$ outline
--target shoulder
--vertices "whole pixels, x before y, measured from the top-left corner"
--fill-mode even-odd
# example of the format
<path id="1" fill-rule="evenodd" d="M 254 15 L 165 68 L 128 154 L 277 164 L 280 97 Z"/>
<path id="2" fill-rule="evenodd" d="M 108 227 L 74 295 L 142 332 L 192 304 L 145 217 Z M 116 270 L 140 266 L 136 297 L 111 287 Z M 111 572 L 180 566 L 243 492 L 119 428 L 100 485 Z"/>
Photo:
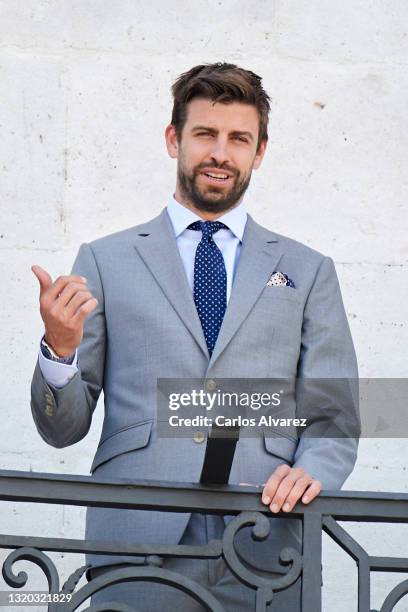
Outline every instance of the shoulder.
<path id="1" fill-rule="evenodd" d="M 278 234 L 274 234 L 278 237 L 281 244 L 287 252 L 290 252 L 293 256 L 313 262 L 319 265 L 326 257 L 326 255 L 319 251 L 306 244 L 284 235 Z"/>
<path id="2" fill-rule="evenodd" d="M 159 215 L 148 221 L 98 238 L 88 243 L 89 248 L 90 247 L 94 254 L 100 254 L 122 252 L 127 249 L 134 246 L 140 235 L 148 234 L 165 221 L 165 208 Z"/>
<path id="3" fill-rule="evenodd" d="M 319 266 L 326 259 L 331 259 L 321 252 L 306 244 L 285 235 L 273 231 L 264 226 L 261 225 L 248 215 L 248 221 L 250 225 L 257 232 L 259 237 L 269 243 L 277 243 L 282 251 L 288 256 L 292 257 L 300 261 L 305 262 Z"/>

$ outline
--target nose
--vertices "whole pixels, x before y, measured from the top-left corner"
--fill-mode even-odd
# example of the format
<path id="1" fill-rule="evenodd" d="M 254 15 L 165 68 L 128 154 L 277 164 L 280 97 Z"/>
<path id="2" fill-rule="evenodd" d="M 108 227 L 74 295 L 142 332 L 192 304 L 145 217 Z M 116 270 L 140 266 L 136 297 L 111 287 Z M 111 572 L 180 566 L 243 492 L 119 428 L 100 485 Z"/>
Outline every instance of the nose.
<path id="1" fill-rule="evenodd" d="M 225 163 L 230 162 L 229 154 L 228 149 L 228 143 L 227 139 L 221 137 L 217 137 L 219 138 L 214 139 L 210 153 L 212 160 L 218 165 Z"/>

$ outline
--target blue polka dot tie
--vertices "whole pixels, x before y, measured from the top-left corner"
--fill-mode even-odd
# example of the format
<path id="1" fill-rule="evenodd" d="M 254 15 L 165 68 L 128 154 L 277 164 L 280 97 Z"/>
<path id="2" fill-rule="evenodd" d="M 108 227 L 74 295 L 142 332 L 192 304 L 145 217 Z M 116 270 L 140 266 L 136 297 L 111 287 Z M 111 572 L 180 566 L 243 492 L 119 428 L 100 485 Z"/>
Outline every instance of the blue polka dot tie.
<path id="1" fill-rule="evenodd" d="M 223 223 L 216 221 L 198 221 L 189 225 L 187 228 L 202 232 L 202 238 L 197 247 L 194 265 L 194 299 L 200 320 L 210 356 L 214 348 L 226 309 L 227 280 L 224 260 L 221 252 L 212 238 L 213 234 L 222 228 L 229 229 Z"/>

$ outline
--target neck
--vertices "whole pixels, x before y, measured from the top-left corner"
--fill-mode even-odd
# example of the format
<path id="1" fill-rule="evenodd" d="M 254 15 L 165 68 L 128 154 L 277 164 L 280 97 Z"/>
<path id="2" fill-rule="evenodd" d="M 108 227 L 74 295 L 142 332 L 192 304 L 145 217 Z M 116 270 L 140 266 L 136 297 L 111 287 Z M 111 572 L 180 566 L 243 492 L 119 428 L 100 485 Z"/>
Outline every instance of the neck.
<path id="1" fill-rule="evenodd" d="M 201 219 L 206 220 L 213 221 L 225 214 L 227 212 L 237 207 L 242 201 L 242 197 L 232 206 L 226 210 L 219 212 L 204 211 L 195 207 L 193 203 L 182 195 L 177 186 L 174 196 L 177 202 L 190 210 L 199 216 Z"/>

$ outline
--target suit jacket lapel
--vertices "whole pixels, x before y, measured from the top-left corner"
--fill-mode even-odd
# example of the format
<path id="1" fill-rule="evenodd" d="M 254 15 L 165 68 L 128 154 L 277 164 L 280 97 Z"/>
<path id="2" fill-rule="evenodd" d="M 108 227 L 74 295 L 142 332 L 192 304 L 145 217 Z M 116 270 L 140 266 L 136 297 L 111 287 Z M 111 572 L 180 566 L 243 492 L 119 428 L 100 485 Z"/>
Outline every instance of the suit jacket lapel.
<path id="1" fill-rule="evenodd" d="M 154 277 L 169 301 L 202 350 L 209 361 L 209 368 L 227 346 L 246 318 L 263 290 L 272 272 L 276 269 L 283 252 L 279 246 L 278 236 L 259 225 L 248 215 L 242 242 L 242 248 L 229 302 L 214 350 L 210 359 L 201 324 L 179 252 L 171 223 L 166 210 L 164 208 L 159 216 L 139 227 L 135 248 Z"/>
<path id="2" fill-rule="evenodd" d="M 242 242 L 242 247 L 229 302 L 209 365 L 210 368 L 231 340 L 242 324 L 259 297 L 271 275 L 276 268 L 283 254 L 276 235 L 259 225 L 248 215 Z"/>
<path id="3" fill-rule="evenodd" d="M 135 248 L 154 277 L 169 301 L 208 359 L 209 355 L 201 324 L 179 252 L 171 223 L 167 212 L 164 208 L 159 216 L 139 228 Z"/>

